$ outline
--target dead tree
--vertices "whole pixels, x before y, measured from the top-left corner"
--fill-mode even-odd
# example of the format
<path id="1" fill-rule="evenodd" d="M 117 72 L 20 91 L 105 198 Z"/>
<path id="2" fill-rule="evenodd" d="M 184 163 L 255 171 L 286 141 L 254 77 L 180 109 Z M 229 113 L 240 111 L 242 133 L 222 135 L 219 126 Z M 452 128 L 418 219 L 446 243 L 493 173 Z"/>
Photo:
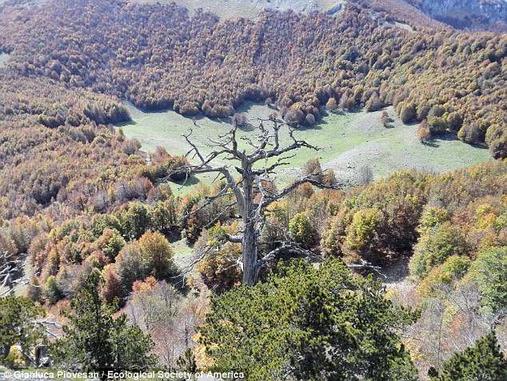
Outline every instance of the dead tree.
<path id="1" fill-rule="evenodd" d="M 273 203 L 288 195 L 302 184 L 309 183 L 321 188 L 336 188 L 334 184 L 323 184 L 318 174 L 310 174 L 297 179 L 289 186 L 280 191 L 275 191 L 267 185 L 272 183 L 271 177 L 278 168 L 290 164 L 286 161 L 294 156 L 295 152 L 300 149 L 309 149 L 318 151 L 317 147 L 296 138 L 294 129 L 275 118 L 260 121 L 256 138 L 237 137 L 238 127 L 236 123 L 230 131 L 216 139 L 210 139 L 211 153 L 205 156 L 192 140 L 192 130 L 184 137 L 191 148 L 187 155 L 191 160 L 199 160 L 196 164 L 191 164 L 177 170 L 185 171 L 187 176 L 209 173 L 216 173 L 218 178 L 222 179 L 225 185 L 223 189 L 214 196 L 207 198 L 208 204 L 220 197 L 232 195 L 243 224 L 238 236 L 226 236 L 227 241 L 241 243 L 242 247 L 241 265 L 243 273 L 243 284 L 254 285 L 257 281 L 259 272 L 267 262 L 272 260 L 283 250 L 277 249 L 260 257 L 259 250 L 259 240 L 265 218 L 265 211 Z M 281 245 L 285 249 L 291 249 L 300 255 L 304 254 L 311 255 L 313 254 L 288 242 Z M 290 142 L 286 145 L 281 142 L 280 131 L 282 127 L 288 128 Z M 239 148 L 240 139 L 248 149 Z M 269 127 L 265 127 L 264 123 L 270 123 Z"/>
<path id="2" fill-rule="evenodd" d="M 10 254 L 6 252 L 0 252 L 0 289 L 4 288 L 8 289 L 1 296 L 4 294 L 8 294 L 13 292 L 16 283 L 21 271 L 22 262 L 20 258 L 16 258 L 13 254 Z"/>

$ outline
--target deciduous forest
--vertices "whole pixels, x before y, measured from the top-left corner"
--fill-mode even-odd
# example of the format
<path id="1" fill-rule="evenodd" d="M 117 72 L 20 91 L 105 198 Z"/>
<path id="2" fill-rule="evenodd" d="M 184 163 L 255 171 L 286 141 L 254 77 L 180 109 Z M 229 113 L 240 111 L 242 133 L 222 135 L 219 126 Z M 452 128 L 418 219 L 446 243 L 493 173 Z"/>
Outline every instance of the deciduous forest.
<path id="1" fill-rule="evenodd" d="M 108 371 L 238 371 L 248 380 L 503 380 L 507 378 L 507 96 L 507 35 L 499 32 L 461 30 L 429 18 L 402 18 L 395 2 L 349 1 L 337 13 L 264 10 L 257 18 L 224 18 L 199 10 L 193 13 L 180 5 L 117 0 L 52 0 L 34 5 L 28 0 L 0 1 L 0 51 L 9 57 L 0 67 L 0 375 L 3 370 L 44 368 L 101 372 L 102 381 Z M 491 160 L 471 167 L 439 173 L 408 168 L 375 180 L 366 172 L 360 184 L 346 184 L 319 160 L 318 148 L 298 138 L 298 130 L 318 128 L 328 114 L 379 111 L 391 106 L 424 145 L 435 139 L 460 139 L 463 143 L 489 149 Z M 131 120 L 125 101 L 144 111 L 171 110 L 193 119 L 195 128 L 184 136 L 190 153 L 182 157 L 162 147 L 149 151 L 117 127 Z M 208 142 L 213 152 L 206 155 L 193 143 L 203 117 L 224 121 L 224 134 Z M 302 149 L 316 152 L 289 185 L 276 182 L 279 172 Z M 273 110 L 271 117 L 250 123 L 238 111 L 246 101 L 265 104 Z M 278 138 L 281 131 L 289 136 L 288 143 Z M 198 176 L 212 172 L 212 182 Z"/>

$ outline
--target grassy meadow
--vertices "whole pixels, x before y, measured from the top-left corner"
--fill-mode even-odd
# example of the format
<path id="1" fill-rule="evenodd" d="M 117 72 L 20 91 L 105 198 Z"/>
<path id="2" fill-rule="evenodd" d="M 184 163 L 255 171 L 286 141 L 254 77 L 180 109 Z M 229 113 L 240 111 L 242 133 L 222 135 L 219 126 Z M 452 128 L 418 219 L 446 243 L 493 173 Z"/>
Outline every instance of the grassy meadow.
<path id="1" fill-rule="evenodd" d="M 241 17 L 254 18 L 258 16 L 264 9 L 272 9 L 282 11 L 290 9 L 303 12 L 308 12 L 314 10 L 327 11 L 331 9 L 339 3 L 344 3 L 344 0 L 249 0 L 225 0 L 206 2 L 199 0 L 133 0 L 134 2 L 143 3 L 170 3 L 174 1 L 175 3 L 186 7 L 191 11 L 195 11 L 200 8 L 218 15 L 219 17 L 228 19 Z"/>
<path id="2" fill-rule="evenodd" d="M 5 66 L 7 62 L 10 57 L 10 55 L 6 53 L 1 53 L 0 51 L 0 68 L 4 67 Z"/>
<path id="3" fill-rule="evenodd" d="M 300 150 L 295 157 L 289 160 L 290 165 L 281 170 L 277 180 L 283 184 L 298 176 L 300 169 L 309 159 L 318 157 L 324 167 L 333 169 L 341 181 L 353 183 L 362 167 L 369 166 L 375 178 L 382 177 L 401 169 L 415 168 L 435 172 L 440 172 L 470 166 L 490 159 L 488 150 L 471 146 L 451 138 L 436 139 L 428 144 L 421 144 L 416 137 L 416 125 L 404 125 L 396 116 L 392 107 L 386 110 L 394 121 L 389 128 L 384 127 L 381 121 L 381 112 L 368 113 L 364 112 L 327 115 L 315 128 L 298 130 L 295 136 L 321 148 L 318 152 L 307 149 Z M 139 140 L 144 150 L 148 152 L 152 151 L 158 146 L 164 146 L 170 154 L 185 154 L 189 147 L 182 135 L 193 129 L 193 141 L 207 154 L 211 151 L 208 140 L 224 133 L 231 125 L 226 121 L 220 121 L 203 118 L 196 120 L 198 127 L 194 126 L 192 119 L 184 117 L 172 111 L 148 113 L 143 112 L 128 104 L 129 111 L 134 121 L 121 127 L 127 137 Z M 263 105 L 247 104 L 240 112 L 244 113 L 252 124 L 256 124 L 259 118 L 266 118 L 274 111 Z M 282 142 L 290 143 L 286 129 L 282 135 Z M 241 131 L 242 136 L 251 136 L 256 133 L 252 131 Z"/>

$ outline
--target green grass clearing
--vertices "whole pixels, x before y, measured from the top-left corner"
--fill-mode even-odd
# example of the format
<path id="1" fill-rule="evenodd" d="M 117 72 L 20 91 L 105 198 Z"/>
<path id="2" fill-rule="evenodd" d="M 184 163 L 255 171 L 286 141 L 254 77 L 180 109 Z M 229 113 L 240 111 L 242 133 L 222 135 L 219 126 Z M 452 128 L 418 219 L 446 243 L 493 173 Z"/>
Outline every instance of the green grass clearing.
<path id="1" fill-rule="evenodd" d="M 10 54 L 4 53 L 0 53 L 0 68 L 5 67 L 10 57 Z"/>
<path id="2" fill-rule="evenodd" d="M 299 175 L 301 167 L 310 159 L 318 157 L 324 168 L 332 168 L 340 181 L 355 182 L 361 167 L 370 166 L 375 178 L 384 177 L 398 170 L 413 168 L 435 172 L 441 172 L 470 166 L 482 162 L 490 160 L 489 152 L 485 149 L 470 146 L 455 139 L 437 139 L 426 145 L 420 143 L 416 136 L 416 125 L 404 125 L 396 116 L 392 108 L 386 109 L 393 120 L 392 128 L 385 128 L 381 121 L 381 112 L 368 113 L 364 112 L 340 114 L 331 114 L 325 117 L 319 125 L 311 129 L 303 129 L 296 132 L 297 137 L 321 148 L 318 152 L 307 149 L 300 150 L 295 157 L 289 160 L 290 164 L 279 172 L 277 179 L 278 184 L 286 184 Z M 230 123 L 204 118 L 198 120 L 199 127 L 194 127 L 192 119 L 184 117 L 173 111 L 146 113 L 139 110 L 131 105 L 127 105 L 134 121 L 121 127 L 127 138 L 134 138 L 140 141 L 143 151 L 152 152 L 158 146 L 165 147 L 170 154 L 185 154 L 190 148 L 182 135 L 193 129 L 193 139 L 205 154 L 212 150 L 207 138 L 215 138 L 229 129 Z M 248 104 L 242 110 L 254 125 L 258 118 L 267 118 L 274 110 L 262 105 Z M 290 143 L 286 128 L 282 136 L 282 143 Z M 239 135 L 252 136 L 255 132 L 243 131 Z M 174 189 L 178 193 L 186 189 Z"/>
<path id="3" fill-rule="evenodd" d="M 330 10 L 338 4 L 343 4 L 345 0 L 314 0 L 310 1 L 306 0 L 219 0 L 204 2 L 201 0 L 175 0 L 174 2 L 179 5 L 184 6 L 191 11 L 194 12 L 200 8 L 215 14 L 221 18 L 228 19 L 243 17 L 248 18 L 255 18 L 265 9 L 270 9 L 284 11 L 291 9 L 297 12 L 324 11 Z M 131 0 L 138 3 L 170 3 L 174 0 Z"/>

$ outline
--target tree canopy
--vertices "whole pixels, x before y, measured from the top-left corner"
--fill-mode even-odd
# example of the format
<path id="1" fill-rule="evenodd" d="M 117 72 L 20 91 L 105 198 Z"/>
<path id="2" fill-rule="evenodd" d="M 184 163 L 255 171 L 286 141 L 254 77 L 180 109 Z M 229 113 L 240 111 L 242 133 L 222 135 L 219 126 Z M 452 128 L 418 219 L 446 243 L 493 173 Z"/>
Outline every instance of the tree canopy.
<path id="1" fill-rule="evenodd" d="M 290 378 L 309 380 L 336 379 L 359 380 L 416 380 L 415 369 L 399 338 L 398 329 L 411 321 L 414 315 L 408 311 L 398 308 L 384 298 L 384 292 L 380 284 L 370 279 L 354 276 L 340 260 L 331 260 L 316 268 L 304 262 L 296 262 L 282 267 L 265 282 L 249 287 L 240 287 L 213 299 L 211 311 L 202 329 L 200 342 L 205 345 L 213 361 L 213 369 L 220 371 L 231 369 L 245 372 L 248 380 L 277 380 Z"/>
<path id="2" fill-rule="evenodd" d="M 430 369 L 429 374 L 432 380 L 439 381 L 459 381 L 464 380 L 485 381 L 499 381 L 507 379 L 507 360 L 501 350 L 494 331 L 491 332 L 479 340 L 472 346 L 461 353 L 457 353 L 444 363 L 440 372 L 437 372 L 434 368 Z"/>
<path id="3" fill-rule="evenodd" d="M 83 288 L 71 302 L 72 311 L 69 315 L 69 324 L 64 327 L 64 336 L 52 345 L 52 352 L 55 363 L 65 369 L 78 369 L 88 372 L 95 371 L 101 374 L 101 379 L 107 379 L 107 371 L 145 371 L 155 364 L 155 359 L 150 353 L 153 341 L 136 326 L 129 325 L 124 314 L 113 319 L 114 307 L 101 300 L 99 290 L 103 281 L 99 271 L 93 271 L 88 278 Z"/>
<path id="4" fill-rule="evenodd" d="M 36 320 L 43 317 L 44 313 L 43 309 L 35 305 L 31 300 L 22 297 L 8 296 L 0 299 L 0 360 L 9 353 L 9 349 L 15 345 L 19 345 L 24 353 L 29 355 L 36 344 L 43 343 L 45 335 L 42 327 L 36 323 Z"/>

